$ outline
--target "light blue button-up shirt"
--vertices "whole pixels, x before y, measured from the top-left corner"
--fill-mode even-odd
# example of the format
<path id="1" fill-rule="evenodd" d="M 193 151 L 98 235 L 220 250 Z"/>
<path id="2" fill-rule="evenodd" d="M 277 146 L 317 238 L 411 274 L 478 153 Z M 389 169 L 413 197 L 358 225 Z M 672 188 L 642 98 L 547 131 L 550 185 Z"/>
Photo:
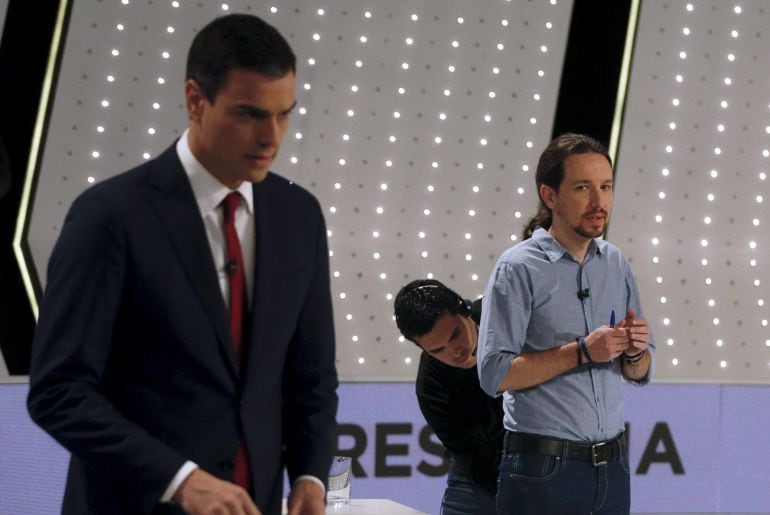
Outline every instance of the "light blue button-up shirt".
<path id="1" fill-rule="evenodd" d="M 594 239 L 581 265 L 546 231 L 538 228 L 531 238 L 508 249 L 500 257 L 490 278 L 483 299 L 477 358 L 481 386 L 490 395 L 498 395 L 497 389 L 509 369 L 511 361 L 522 353 L 541 351 L 567 344 L 603 325 L 609 325 L 612 310 L 620 322 L 628 309 L 635 308 L 638 319 L 643 317 L 637 286 L 628 263 L 618 248 L 604 240 Z M 622 392 L 621 359 L 610 362 L 583 365 L 536 386 L 516 391 L 504 391 L 504 425 L 507 430 L 555 437 L 576 441 L 603 441 L 614 437 L 625 428 Z M 648 383 L 654 369 L 652 365 L 644 380 L 633 383 L 641 385 Z M 650 336 L 648 349 L 654 358 L 654 339 Z M 581 300 L 577 292 L 587 290 L 591 295 Z"/>

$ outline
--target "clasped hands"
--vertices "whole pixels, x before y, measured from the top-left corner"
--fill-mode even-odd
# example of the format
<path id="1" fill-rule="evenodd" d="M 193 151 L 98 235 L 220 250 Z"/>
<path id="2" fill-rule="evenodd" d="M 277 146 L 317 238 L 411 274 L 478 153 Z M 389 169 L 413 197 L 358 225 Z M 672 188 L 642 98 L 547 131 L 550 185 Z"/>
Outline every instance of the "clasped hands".
<path id="1" fill-rule="evenodd" d="M 629 357 L 642 353 L 647 349 L 649 341 L 650 331 L 647 319 L 636 319 L 636 312 L 633 308 L 628 310 L 625 317 L 613 327 L 607 326 L 601 326 L 585 337 L 585 343 L 591 358 L 595 362 L 605 362 L 610 361 L 624 353 Z"/>

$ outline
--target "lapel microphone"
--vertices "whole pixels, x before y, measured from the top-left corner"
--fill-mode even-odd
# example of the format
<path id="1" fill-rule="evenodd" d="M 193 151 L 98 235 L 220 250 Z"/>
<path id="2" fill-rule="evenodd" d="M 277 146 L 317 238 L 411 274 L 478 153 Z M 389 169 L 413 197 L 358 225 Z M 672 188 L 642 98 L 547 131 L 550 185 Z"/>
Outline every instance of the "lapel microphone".
<path id="1" fill-rule="evenodd" d="M 230 277 L 231 277 L 235 274 L 238 269 L 238 261 L 235 259 L 231 259 L 226 263 L 225 268 L 226 274 Z"/>
<path id="2" fill-rule="evenodd" d="M 590 296 L 590 288 L 586 288 L 582 290 L 578 290 L 577 295 L 578 298 L 582 301 L 588 299 Z"/>

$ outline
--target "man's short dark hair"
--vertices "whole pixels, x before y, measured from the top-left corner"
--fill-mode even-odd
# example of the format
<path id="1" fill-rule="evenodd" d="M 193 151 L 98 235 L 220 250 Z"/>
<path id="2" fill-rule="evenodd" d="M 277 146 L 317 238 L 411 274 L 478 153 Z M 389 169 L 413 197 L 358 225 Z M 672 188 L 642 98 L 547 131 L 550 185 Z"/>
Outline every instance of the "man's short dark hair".
<path id="1" fill-rule="evenodd" d="M 565 133 L 552 140 L 540 156 L 536 173 L 536 185 L 539 196 L 540 185 L 546 185 L 558 192 L 564 177 L 564 161 L 571 155 L 591 153 L 596 153 L 605 157 L 612 167 L 612 160 L 607 149 L 603 144 L 587 135 L 572 133 Z M 549 230 L 552 220 L 552 215 L 550 210 L 540 198 L 538 212 L 524 227 L 523 239 L 528 239 L 539 226 Z"/>
<path id="2" fill-rule="evenodd" d="M 210 103 L 214 102 L 216 95 L 222 86 L 228 72 L 233 69 L 245 69 L 272 78 L 279 78 L 296 71 L 296 58 L 287 41 L 275 28 L 256 16 L 241 14 L 233 14 L 218 18 L 207 25 L 195 36 L 188 53 L 186 79 L 192 79 L 196 82 Z"/>
<path id="3" fill-rule="evenodd" d="M 471 312 L 470 302 L 464 299 L 460 295 L 437 280 L 431 279 L 422 279 L 413 281 L 401 288 L 394 301 L 394 311 L 397 327 L 404 337 L 417 344 L 415 339 L 430 332 L 439 318 L 446 314 L 470 316 Z"/>

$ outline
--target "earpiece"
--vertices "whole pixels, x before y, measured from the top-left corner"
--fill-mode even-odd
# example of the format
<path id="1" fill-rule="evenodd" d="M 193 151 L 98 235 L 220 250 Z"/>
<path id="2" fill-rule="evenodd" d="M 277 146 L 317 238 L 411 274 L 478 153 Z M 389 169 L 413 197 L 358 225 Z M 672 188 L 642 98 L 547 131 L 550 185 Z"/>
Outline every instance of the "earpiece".
<path id="1" fill-rule="evenodd" d="M 458 297 L 458 300 L 461 306 L 461 309 L 460 314 L 464 315 L 465 316 L 471 316 L 472 308 L 471 303 L 469 300 Z"/>

